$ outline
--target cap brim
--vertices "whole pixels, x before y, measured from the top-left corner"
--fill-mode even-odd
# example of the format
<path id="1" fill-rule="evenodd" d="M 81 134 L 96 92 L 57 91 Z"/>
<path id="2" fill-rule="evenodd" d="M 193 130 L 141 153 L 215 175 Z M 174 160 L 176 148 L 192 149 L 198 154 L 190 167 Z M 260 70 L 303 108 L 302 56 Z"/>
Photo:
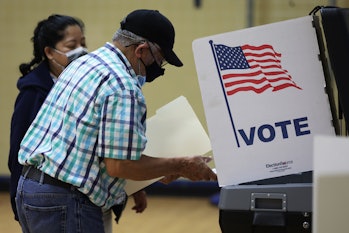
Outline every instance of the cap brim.
<path id="1" fill-rule="evenodd" d="M 172 65 L 179 67 L 183 66 L 183 64 L 179 58 L 177 56 L 172 50 L 164 50 L 164 55 L 167 62 Z"/>

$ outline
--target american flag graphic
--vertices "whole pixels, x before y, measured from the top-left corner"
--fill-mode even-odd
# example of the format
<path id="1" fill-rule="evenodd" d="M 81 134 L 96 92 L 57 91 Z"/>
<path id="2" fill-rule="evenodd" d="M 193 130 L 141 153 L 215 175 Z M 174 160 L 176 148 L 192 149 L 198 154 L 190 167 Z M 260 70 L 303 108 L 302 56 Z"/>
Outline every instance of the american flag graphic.
<path id="1" fill-rule="evenodd" d="M 244 45 L 235 47 L 231 47 L 220 44 L 215 44 L 214 49 L 218 63 L 218 66 L 226 93 L 228 95 L 233 95 L 238 92 L 243 91 L 253 91 L 258 94 L 270 89 L 273 91 L 278 91 L 290 87 L 301 89 L 292 79 L 287 70 L 283 69 L 281 65 L 281 54 L 276 52 L 271 45 L 266 44 L 259 46 Z"/>

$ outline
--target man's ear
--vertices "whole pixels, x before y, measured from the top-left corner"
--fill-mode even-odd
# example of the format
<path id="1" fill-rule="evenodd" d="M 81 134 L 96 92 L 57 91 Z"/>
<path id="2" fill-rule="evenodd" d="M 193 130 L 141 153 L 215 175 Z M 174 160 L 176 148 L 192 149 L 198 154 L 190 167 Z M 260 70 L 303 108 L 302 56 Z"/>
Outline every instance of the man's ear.
<path id="1" fill-rule="evenodd" d="M 149 48 L 149 47 L 148 43 L 145 42 L 140 44 L 136 47 L 135 52 L 135 54 L 137 58 L 140 58 L 141 57 L 143 52 L 145 51 L 143 50 Z"/>

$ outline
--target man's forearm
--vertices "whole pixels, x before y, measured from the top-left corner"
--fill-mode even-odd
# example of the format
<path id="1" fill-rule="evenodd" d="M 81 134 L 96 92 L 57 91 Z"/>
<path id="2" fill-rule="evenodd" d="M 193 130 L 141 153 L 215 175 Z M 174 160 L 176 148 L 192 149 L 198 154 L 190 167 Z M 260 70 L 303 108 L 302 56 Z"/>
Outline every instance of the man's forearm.
<path id="1" fill-rule="evenodd" d="M 106 158 L 105 161 L 108 173 L 110 176 L 128 179 L 141 181 L 142 180 L 147 180 L 178 173 L 185 162 L 183 158 L 158 158 L 142 155 L 139 160 L 119 160 Z"/>

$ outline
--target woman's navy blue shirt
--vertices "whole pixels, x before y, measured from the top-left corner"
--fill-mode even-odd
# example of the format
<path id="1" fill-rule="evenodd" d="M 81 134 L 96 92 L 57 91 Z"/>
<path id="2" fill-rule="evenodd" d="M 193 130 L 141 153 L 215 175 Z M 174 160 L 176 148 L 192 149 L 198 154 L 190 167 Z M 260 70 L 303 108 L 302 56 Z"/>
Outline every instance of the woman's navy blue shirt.
<path id="1" fill-rule="evenodd" d="M 32 71 L 18 79 L 17 86 L 19 93 L 15 102 L 14 110 L 11 121 L 10 142 L 10 149 L 8 161 L 8 166 L 11 174 L 10 185 L 10 193 L 12 209 L 15 215 L 15 219 L 18 220 L 15 202 L 15 199 L 18 181 L 22 171 L 22 166 L 18 162 L 18 153 L 20 146 L 20 144 L 27 130 L 34 119 L 44 101 L 52 87 L 54 83 L 50 74 L 48 63 L 44 61 Z"/>

